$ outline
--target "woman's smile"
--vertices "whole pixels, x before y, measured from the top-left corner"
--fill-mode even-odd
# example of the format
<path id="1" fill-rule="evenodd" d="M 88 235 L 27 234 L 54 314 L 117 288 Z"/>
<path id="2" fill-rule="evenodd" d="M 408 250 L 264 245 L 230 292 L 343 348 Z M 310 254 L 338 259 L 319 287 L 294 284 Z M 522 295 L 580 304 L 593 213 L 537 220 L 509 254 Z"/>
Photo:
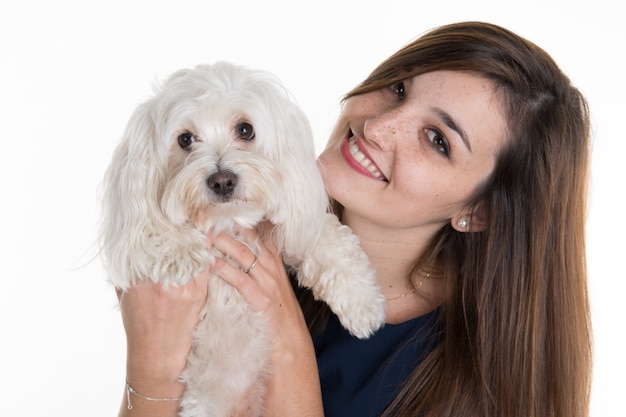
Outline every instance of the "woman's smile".
<path id="1" fill-rule="evenodd" d="M 372 160 L 365 149 L 362 148 L 357 138 L 351 132 L 343 142 L 340 149 L 343 157 L 347 164 L 357 172 L 362 174 L 368 177 L 376 179 L 381 181 L 388 182 L 388 180 L 381 172 L 381 171 Z"/>

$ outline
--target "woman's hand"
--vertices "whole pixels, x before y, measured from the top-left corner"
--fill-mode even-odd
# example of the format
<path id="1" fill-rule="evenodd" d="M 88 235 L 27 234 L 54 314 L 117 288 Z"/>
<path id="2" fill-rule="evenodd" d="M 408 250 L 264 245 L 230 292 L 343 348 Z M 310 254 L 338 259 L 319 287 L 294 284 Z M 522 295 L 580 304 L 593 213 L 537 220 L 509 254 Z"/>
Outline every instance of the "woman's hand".
<path id="1" fill-rule="evenodd" d="M 237 265 L 232 264 L 222 259 L 217 259 L 210 271 L 214 273 L 236 288 L 254 311 L 264 313 L 271 318 L 272 333 L 281 333 L 285 325 L 293 326 L 293 330 L 299 330 L 306 329 L 306 324 L 301 310 L 284 267 L 281 255 L 271 237 L 271 223 L 264 222 L 257 229 L 238 229 L 241 241 L 226 234 L 219 234 L 211 237 L 213 245 L 216 249 L 235 261 Z M 257 241 L 260 248 L 259 253 L 255 253 L 250 249 Z M 244 267 L 248 267 L 247 273 Z"/>
<path id="2" fill-rule="evenodd" d="M 212 237 L 213 246 L 220 251 L 248 270 L 247 272 L 221 259 L 217 260 L 211 271 L 235 287 L 255 311 L 264 313 L 269 319 L 272 344 L 272 372 L 267 385 L 268 391 L 265 402 L 266 414 L 273 416 L 323 416 L 321 392 L 315 354 L 311 338 L 302 312 L 283 264 L 281 256 L 271 237 L 272 226 L 269 222 L 261 223 L 258 230 L 240 230 L 244 243 L 223 233 Z M 257 239 L 260 239 L 260 253 L 253 253 L 250 248 Z"/>
<path id="3" fill-rule="evenodd" d="M 200 313 L 207 299 L 208 270 L 185 285 L 177 287 L 170 286 L 166 290 L 159 284 L 148 282 L 139 284 L 125 292 L 118 291 L 119 302 L 127 340 L 127 381 L 140 394 L 154 398 L 178 398 L 182 396 L 185 386 L 178 379 L 186 365 L 186 359 L 191 348 L 193 332 L 199 320 Z M 130 393 L 134 416 L 177 416 L 179 407 L 178 401 L 157 402 L 144 400 Z M 120 410 L 120 416 L 129 415 L 126 397 Z"/>

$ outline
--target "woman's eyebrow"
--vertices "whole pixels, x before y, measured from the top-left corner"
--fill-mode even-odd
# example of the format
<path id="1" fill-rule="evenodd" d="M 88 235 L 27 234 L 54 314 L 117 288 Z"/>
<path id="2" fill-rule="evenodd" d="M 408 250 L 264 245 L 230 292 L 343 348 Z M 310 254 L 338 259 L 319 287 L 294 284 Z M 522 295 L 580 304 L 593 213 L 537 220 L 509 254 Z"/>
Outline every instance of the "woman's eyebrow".
<path id="1" fill-rule="evenodd" d="M 452 117 L 452 116 L 439 107 L 432 107 L 431 110 L 436 113 L 438 117 L 442 119 L 442 120 L 446 126 L 454 131 L 458 134 L 469 151 L 472 152 L 471 146 L 466 133 L 456 121 Z"/>

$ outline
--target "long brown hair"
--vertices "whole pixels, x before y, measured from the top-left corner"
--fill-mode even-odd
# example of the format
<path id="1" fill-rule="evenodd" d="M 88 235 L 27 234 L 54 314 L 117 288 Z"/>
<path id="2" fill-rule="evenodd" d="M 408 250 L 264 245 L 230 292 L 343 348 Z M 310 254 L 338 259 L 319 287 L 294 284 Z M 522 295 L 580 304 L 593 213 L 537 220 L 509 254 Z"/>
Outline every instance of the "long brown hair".
<path id="1" fill-rule="evenodd" d="M 485 230 L 477 233 L 458 233 L 450 225 L 443 227 L 433 240 L 428 251 L 416 264 L 435 264 L 441 268 L 446 294 L 441 310 L 441 320 L 445 333 L 438 345 L 412 374 L 386 412 L 386 416 L 580 417 L 588 415 L 591 367 L 591 338 L 585 253 L 585 227 L 589 150 L 589 119 L 586 101 L 548 54 L 532 43 L 501 27 L 479 22 L 465 22 L 436 28 L 404 47 L 385 61 L 360 85 L 348 94 L 347 98 L 379 89 L 413 76 L 436 70 L 467 71 L 492 80 L 506 112 L 508 140 L 499 153 L 493 173 L 481 184 L 467 203 L 468 208 L 484 210 L 489 220 Z M 320 318 L 319 306 L 308 306 L 304 303 L 305 314 L 314 322 Z"/>

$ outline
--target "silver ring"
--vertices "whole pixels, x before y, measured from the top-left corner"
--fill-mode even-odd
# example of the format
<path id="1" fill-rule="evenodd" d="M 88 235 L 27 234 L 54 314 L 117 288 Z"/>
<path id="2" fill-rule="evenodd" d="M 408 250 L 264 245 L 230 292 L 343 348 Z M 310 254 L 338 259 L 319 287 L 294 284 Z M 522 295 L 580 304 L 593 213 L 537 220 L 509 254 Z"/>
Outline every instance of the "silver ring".
<path id="1" fill-rule="evenodd" d="M 254 261 L 252 263 L 247 269 L 243 269 L 244 274 L 245 273 L 248 273 L 256 266 L 258 259 L 256 255 L 255 256 Z"/>

